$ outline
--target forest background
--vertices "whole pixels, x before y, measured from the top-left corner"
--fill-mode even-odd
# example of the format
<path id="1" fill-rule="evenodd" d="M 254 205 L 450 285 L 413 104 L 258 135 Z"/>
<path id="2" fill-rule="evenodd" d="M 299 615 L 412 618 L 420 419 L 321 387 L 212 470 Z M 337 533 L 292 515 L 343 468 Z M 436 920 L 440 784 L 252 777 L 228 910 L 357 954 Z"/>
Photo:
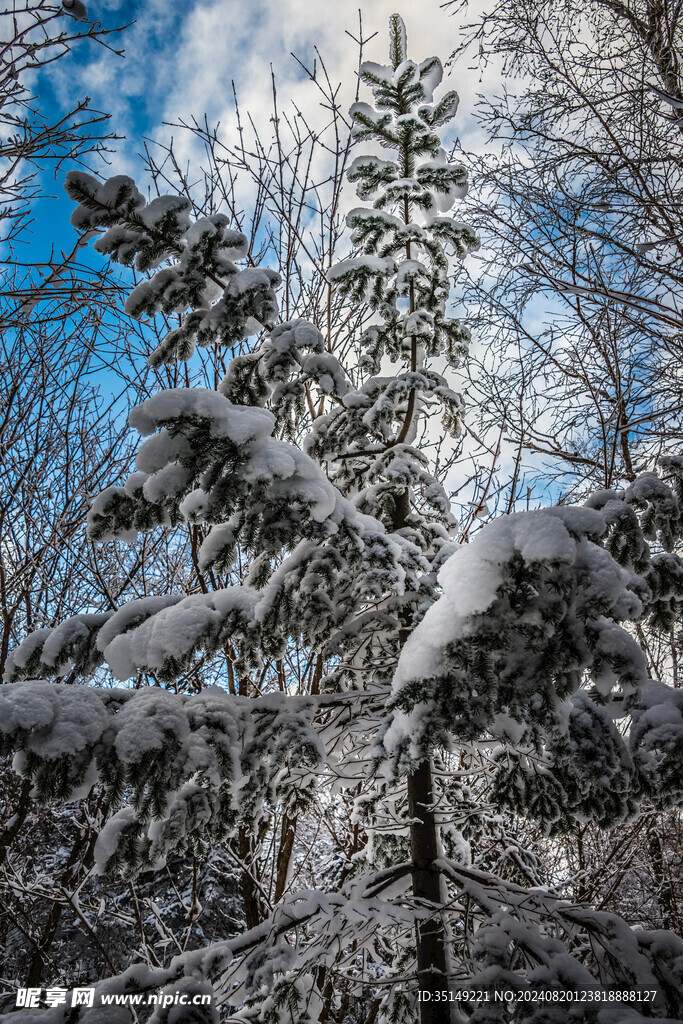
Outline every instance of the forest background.
<path id="1" fill-rule="evenodd" d="M 131 275 L 78 246 L 61 188 L 65 172 L 80 164 L 99 174 L 130 173 L 151 194 L 170 190 L 188 196 L 197 214 L 227 209 L 249 238 L 252 261 L 279 267 L 284 282 L 279 301 L 287 320 L 301 315 L 345 338 L 369 316 L 365 305 L 342 306 L 326 278 L 330 266 L 350 253 L 342 222 L 354 199 L 344 180 L 359 47 L 364 59 L 383 59 L 389 5 L 373 4 L 360 23 L 349 5 L 227 7 L 223 4 L 102 4 L 81 22 L 77 0 L 68 9 L 29 0 L 5 6 L 0 116 L 4 119 L 2 344 L 1 665 L 28 632 L 85 610 L 94 611 L 154 592 L 201 589 L 197 531 L 147 536 L 136 550 L 88 541 L 82 525 L 92 495 L 129 473 L 133 452 L 126 419 L 129 410 L 159 388 L 199 382 L 214 388 L 225 371 L 224 357 L 210 349 L 190 364 L 145 365 L 145 358 L 173 323 L 163 316 L 141 324 L 122 312 Z M 481 236 L 481 250 L 468 258 L 454 290 L 457 315 L 473 334 L 470 358 L 459 373 L 468 408 L 461 440 L 427 436 L 460 523 L 458 538 L 464 544 L 489 520 L 517 510 L 580 501 L 596 490 L 621 487 L 680 449 L 683 407 L 680 312 L 680 24 L 676 4 L 605 2 L 580 5 L 534 4 L 403 10 L 413 54 L 454 53 L 451 78 L 463 101 L 447 143 L 469 171 L 470 189 L 458 215 Z M 260 913 L 253 905 L 254 882 L 276 902 L 302 871 L 312 850 L 323 864 L 331 849 L 349 856 L 359 836 L 341 833 L 346 809 L 319 808 L 318 820 L 292 821 L 282 812 L 264 848 L 221 849 L 185 857 L 162 886 L 146 877 L 114 883 L 91 877 L 93 846 L 107 809 L 82 802 L 74 809 L 36 808 L 8 764 L 3 776 L 0 937 L 8 953 L 2 983 L 75 983 L 125 967 L 131 947 L 150 964 Z M 603 833 L 587 822 L 558 841 L 516 822 L 518 849 L 533 850 L 537 872 L 568 898 L 621 914 L 631 924 L 682 931 L 681 826 L 677 812 L 651 809 L 616 832 Z M 680 631 L 670 627 L 637 632 L 653 678 L 679 686 Z M 316 668 L 285 657 L 274 674 L 303 690 Z M 214 680 L 199 668 L 174 683 L 179 693 Z M 489 865 L 500 872 L 511 848 L 492 838 Z M 88 912 L 73 901 L 83 884 Z"/>

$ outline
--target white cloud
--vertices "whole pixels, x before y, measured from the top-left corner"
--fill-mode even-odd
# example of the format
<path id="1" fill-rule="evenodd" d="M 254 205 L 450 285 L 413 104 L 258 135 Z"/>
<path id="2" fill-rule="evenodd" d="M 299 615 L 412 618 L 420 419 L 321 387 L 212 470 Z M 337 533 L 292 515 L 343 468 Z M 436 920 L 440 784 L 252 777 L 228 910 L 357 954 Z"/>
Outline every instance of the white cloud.
<path id="1" fill-rule="evenodd" d="M 273 66 L 282 106 L 293 100 L 313 119 L 319 114 L 319 97 L 290 53 L 294 53 L 310 68 L 319 50 L 333 83 L 342 82 L 338 103 L 345 109 L 353 101 L 358 48 L 346 32 L 358 35 L 358 0 L 232 0 L 144 0 L 90 0 L 89 13 L 109 26 L 137 19 L 120 37 L 111 37 L 112 44 L 125 46 L 126 60 L 90 43 L 93 57 L 75 67 L 68 60 L 55 66 L 51 82 L 62 104 L 87 92 L 96 106 L 112 114 L 112 128 L 129 139 L 122 146 L 116 169 L 132 171 L 142 132 L 160 141 L 167 140 L 171 132 L 163 123 L 208 115 L 210 123 L 220 120 L 227 130 L 235 122 L 231 84 L 234 80 L 242 109 L 250 112 L 256 124 L 267 132 L 271 115 L 270 74 Z M 418 61 L 435 54 L 445 61 L 459 41 L 460 25 L 437 1 L 411 0 L 399 6 L 394 0 L 372 0 L 361 5 L 364 37 L 371 37 L 363 57 L 384 63 L 388 60 L 388 18 L 397 8 L 407 24 L 409 54 Z M 499 86 L 495 64 L 488 69 L 484 82 L 462 63 L 447 82 L 460 93 L 461 106 L 455 128 L 462 136 L 472 137 L 471 114 L 476 92 Z M 476 13 L 476 3 L 468 15 L 470 21 Z"/>
<path id="2" fill-rule="evenodd" d="M 231 108 L 231 79 L 235 82 L 241 104 L 253 114 L 256 123 L 266 123 L 270 114 L 270 65 L 274 67 L 280 94 L 305 103 L 309 110 L 316 101 L 314 92 L 302 81 L 301 70 L 289 54 L 293 52 L 310 68 L 318 50 L 324 60 L 331 80 L 343 82 L 339 100 L 346 105 L 354 99 L 357 46 L 346 32 L 358 36 L 358 0 L 259 0 L 250 6 L 235 0 L 204 0 L 189 7 L 175 49 L 178 56 L 173 85 L 163 99 L 163 118 L 208 114 L 223 118 Z M 437 4 L 411 1 L 400 11 L 407 25 L 410 56 L 418 60 L 435 54 L 445 61 L 458 42 L 459 23 Z M 388 19 L 397 7 L 395 0 L 373 0 L 362 9 L 363 35 L 372 38 L 364 51 L 365 58 L 385 63 L 388 59 Z M 476 74 L 464 71 L 452 77 L 462 99 L 461 120 L 471 109 L 475 91 L 480 87 Z"/>

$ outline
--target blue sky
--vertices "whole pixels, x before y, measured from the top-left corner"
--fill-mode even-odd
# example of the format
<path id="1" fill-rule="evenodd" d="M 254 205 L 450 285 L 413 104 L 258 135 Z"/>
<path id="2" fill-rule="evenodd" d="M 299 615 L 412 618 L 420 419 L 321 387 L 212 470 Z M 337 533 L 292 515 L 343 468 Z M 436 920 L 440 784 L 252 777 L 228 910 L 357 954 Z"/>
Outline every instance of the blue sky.
<path id="1" fill-rule="evenodd" d="M 106 174 L 127 173 L 139 180 L 142 174 L 139 156 L 143 138 L 167 142 L 173 130 L 163 123 L 207 115 L 210 122 L 220 121 L 226 134 L 234 130 L 233 80 L 243 109 L 250 111 L 256 123 L 268 130 L 270 114 L 270 67 L 275 69 L 280 99 L 294 101 L 315 119 L 317 115 L 317 97 L 291 53 L 311 67 L 317 46 L 333 80 L 342 82 L 340 101 L 345 108 L 353 99 L 358 47 L 346 33 L 358 34 L 358 0 L 255 0 L 89 0 L 88 15 L 108 28 L 134 21 L 113 43 L 126 49 L 124 59 L 87 40 L 78 45 L 69 57 L 50 66 L 37 80 L 36 91 L 44 111 L 64 111 L 88 94 L 94 107 L 111 114 L 110 129 L 123 137 L 109 167 L 94 163 L 92 168 Z M 436 2 L 409 0 L 398 8 L 407 25 L 410 55 L 419 60 L 436 53 L 445 62 L 458 40 L 458 21 Z M 377 33 L 365 49 L 365 58 L 386 63 L 388 17 L 397 7 L 395 0 L 373 0 L 362 7 L 363 33 L 366 38 Z M 72 237 L 68 224 L 68 204 L 61 200 L 42 202 L 35 210 L 34 241 L 65 247 Z M 455 129 L 463 136 L 474 130 L 471 112 L 476 92 L 484 88 L 478 74 L 458 68 L 447 84 L 461 94 L 461 108 Z M 190 139 L 177 139 L 181 155 L 192 158 Z M 61 182 L 50 181 L 47 191 L 61 196 Z"/>
<path id="2" fill-rule="evenodd" d="M 219 120 L 227 137 L 236 130 L 232 86 L 234 81 L 243 112 L 248 110 L 266 136 L 271 130 L 270 72 L 274 67 L 281 103 L 294 102 L 314 121 L 319 114 L 318 96 L 290 52 L 311 66 L 318 47 L 333 81 L 342 83 L 338 101 L 344 109 L 353 101 L 356 84 L 357 46 L 347 33 L 358 34 L 358 0 L 97 0 L 88 0 L 89 16 L 107 27 L 133 22 L 114 43 L 125 48 L 125 59 L 87 40 L 80 44 L 69 57 L 50 66 L 38 78 L 34 89 L 46 114 L 70 110 L 86 93 L 94 107 L 111 114 L 110 129 L 123 137 L 108 166 L 93 164 L 92 169 L 104 174 L 128 173 L 145 189 L 140 152 L 144 139 L 166 143 L 174 130 L 164 123 L 206 115 L 212 124 Z M 460 40 L 460 22 L 434 0 L 373 0 L 362 5 L 363 36 L 370 39 L 363 56 L 385 64 L 388 50 L 387 29 L 389 16 L 397 8 L 406 23 L 410 56 L 417 60 L 436 54 L 445 62 Z M 483 75 L 469 66 L 476 60 L 460 61 L 443 85 L 458 90 L 462 102 L 454 127 L 469 150 L 485 146 L 472 115 L 478 92 L 490 97 L 501 92 L 500 62 L 493 57 Z M 32 254 L 37 259 L 46 257 L 52 244 L 68 252 L 76 239 L 68 221 L 73 206 L 62 193 L 62 181 L 49 181 L 46 187 L 61 198 L 40 202 L 35 210 Z M 532 307 L 530 327 L 540 326 L 552 312 L 552 303 L 543 299 Z M 179 156 L 189 159 L 196 155 L 190 138 L 175 133 Z M 472 23 L 489 0 L 472 0 L 466 19 Z M 99 257 L 89 249 L 86 258 L 98 263 Z M 348 201 L 354 202 L 351 186 Z"/>
<path id="3" fill-rule="evenodd" d="M 270 131 L 271 104 L 270 79 L 272 64 L 282 105 L 292 101 L 314 121 L 320 114 L 318 96 L 291 53 L 311 67 L 318 48 L 333 82 L 342 82 L 338 103 L 346 110 L 355 97 L 358 47 L 346 32 L 359 35 L 358 0 L 188 0 L 89 0 L 88 15 L 108 28 L 134 21 L 112 44 L 125 49 L 124 59 L 86 39 L 67 57 L 40 74 L 35 88 L 45 112 L 68 110 L 86 94 L 94 107 L 110 114 L 110 129 L 122 137 L 108 166 L 93 161 L 91 169 L 104 175 L 129 173 L 144 191 L 145 182 L 140 153 L 144 139 L 166 143 L 173 131 L 166 123 L 207 115 L 210 123 L 220 122 L 227 136 L 236 130 L 232 86 L 234 80 L 243 113 L 248 110 L 265 135 Z M 388 19 L 396 9 L 406 22 L 409 55 L 417 61 L 436 54 L 445 63 L 459 41 L 459 22 L 435 0 L 409 0 L 398 6 L 395 0 L 374 0 L 361 6 L 363 37 L 372 37 L 364 51 L 364 58 L 384 63 L 388 61 Z M 493 60 L 484 76 L 461 64 L 444 80 L 444 87 L 458 90 L 462 102 L 453 129 L 472 149 L 482 144 L 472 114 L 477 94 L 497 92 L 501 82 Z M 70 249 L 76 237 L 68 221 L 73 208 L 59 179 L 45 184 L 57 198 L 42 201 L 35 209 L 34 248 L 44 255 L 54 243 L 57 251 Z M 191 139 L 174 132 L 180 155 L 191 160 L 195 155 Z M 483 2 L 479 0 L 470 7 L 468 21 L 473 21 Z M 89 247 L 82 257 L 97 264 L 100 258 Z M 349 186 L 349 201 L 354 204 L 354 190 Z"/>
<path id="4" fill-rule="evenodd" d="M 64 63 L 56 67 L 56 90 L 67 103 L 74 89 L 83 90 L 112 113 L 117 131 L 157 134 L 162 121 L 207 112 L 210 119 L 225 119 L 232 107 L 230 82 L 234 80 L 241 98 L 258 119 L 259 110 L 267 108 L 270 67 L 273 63 L 284 90 L 291 88 L 295 95 L 303 77 L 289 54 L 293 52 L 307 63 L 313 59 L 315 45 L 319 48 L 334 78 L 347 81 L 351 95 L 357 50 L 345 30 L 358 34 L 358 0 L 251 0 L 180 0 L 90 0 L 89 14 L 107 26 L 136 19 L 122 37 L 126 52 L 125 62 L 97 47 L 83 48 L 67 71 Z M 407 25 L 410 51 L 417 60 L 435 53 L 446 60 L 458 39 L 458 22 L 435 2 L 409 0 L 400 11 Z M 388 16 L 396 9 L 395 0 L 373 0 L 362 9 L 364 36 L 378 33 L 366 50 L 367 59 L 386 61 Z"/>

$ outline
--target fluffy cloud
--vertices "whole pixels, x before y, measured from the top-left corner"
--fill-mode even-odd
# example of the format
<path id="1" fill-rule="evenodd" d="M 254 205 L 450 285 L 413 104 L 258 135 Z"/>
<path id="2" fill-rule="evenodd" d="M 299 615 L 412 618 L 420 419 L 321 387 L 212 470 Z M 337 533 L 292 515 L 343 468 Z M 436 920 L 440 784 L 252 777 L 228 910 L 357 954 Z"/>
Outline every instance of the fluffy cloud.
<path id="1" fill-rule="evenodd" d="M 51 83 L 61 104 L 86 92 L 97 107 L 111 113 L 113 130 L 127 138 L 115 160 L 117 170 L 140 174 L 136 158 L 142 135 L 164 143 L 174 134 L 180 158 L 193 156 L 192 143 L 167 125 L 207 115 L 210 123 L 220 121 L 225 132 L 234 131 L 233 82 L 243 111 L 249 111 L 255 123 L 267 131 L 271 115 L 271 67 L 274 72 L 283 109 L 295 104 L 314 122 L 320 117 L 319 96 L 292 55 L 293 52 L 310 69 L 323 58 L 331 81 L 343 83 L 337 100 L 344 111 L 354 99 L 358 47 L 350 36 L 359 36 L 359 0 L 257 0 L 248 4 L 240 0 L 192 0 L 171 4 L 164 0 L 91 0 L 88 12 L 108 26 L 133 21 L 116 45 L 125 45 L 125 61 L 101 47 L 80 51 L 77 67 L 70 61 L 56 66 Z M 407 26 L 410 55 L 419 60 L 435 54 L 446 60 L 459 40 L 459 22 L 435 1 L 428 5 L 422 0 L 407 0 L 402 7 L 393 0 L 372 0 L 361 7 L 365 59 L 384 62 L 388 59 L 387 25 L 390 14 L 398 8 Z M 483 87 L 476 76 L 462 65 L 450 76 L 462 99 L 458 130 L 467 132 L 475 91 Z M 495 81 L 495 67 L 488 72 Z"/>

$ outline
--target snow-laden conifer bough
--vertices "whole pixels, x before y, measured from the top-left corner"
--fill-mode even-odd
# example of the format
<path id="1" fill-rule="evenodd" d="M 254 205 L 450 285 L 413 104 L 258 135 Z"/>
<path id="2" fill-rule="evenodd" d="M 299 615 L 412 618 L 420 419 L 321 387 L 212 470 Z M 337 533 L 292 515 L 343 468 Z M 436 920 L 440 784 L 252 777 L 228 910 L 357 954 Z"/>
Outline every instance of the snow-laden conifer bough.
<path id="1" fill-rule="evenodd" d="M 391 63 L 360 68 L 376 102 L 353 105 L 355 138 L 378 144 L 385 157 L 358 155 L 348 173 L 365 205 L 347 217 L 359 253 L 329 272 L 338 287 L 376 311 L 352 378 L 316 327 L 302 320 L 278 324 L 277 273 L 241 265 L 247 242 L 220 214 L 193 219 L 186 199 L 165 195 L 147 203 L 128 177 L 99 182 L 81 171 L 69 173 L 66 190 L 79 203 L 71 221 L 81 231 L 105 229 L 94 248 L 149 275 L 126 302 L 131 316 L 178 313 L 183 321 L 149 357 L 153 363 L 190 358 L 196 344 L 229 346 L 254 332 L 266 332 L 253 352 L 233 359 L 217 392 L 188 388 L 160 392 L 131 412 L 130 425 L 146 438 L 129 481 L 96 497 L 87 523 L 92 540 L 135 540 L 140 533 L 189 522 L 208 528 L 198 559 L 203 571 L 233 569 L 238 548 L 253 558 L 243 583 L 198 594 L 160 594 L 102 614 L 83 614 L 29 636 L 14 653 L 0 697 L 0 738 L 39 801 L 72 800 L 100 786 L 114 810 L 95 847 L 97 870 L 130 873 L 161 868 L 169 852 L 227 842 L 241 829 L 256 830 L 265 803 L 304 815 L 324 790 L 357 789 L 356 815 L 368 843 L 328 891 L 289 889 L 259 926 L 174 957 L 160 967 L 137 966 L 97 984 L 96 1006 L 15 1011 L 1 1018 L 13 1024 L 103 1021 L 100 994 L 157 990 L 214 993 L 212 1007 L 154 1008 L 150 1022 L 317 1022 L 337 1020 L 336 985 L 341 978 L 350 993 L 344 1020 L 355 1022 L 630 1022 L 683 1014 L 683 942 L 671 933 L 633 930 L 616 916 L 566 902 L 540 883 L 534 860 L 507 830 L 503 810 L 534 820 L 549 837 L 587 820 L 608 828 L 638 813 L 639 805 L 678 806 L 683 792 L 683 693 L 647 679 L 645 658 L 627 625 L 645 620 L 670 627 L 683 604 L 683 564 L 674 551 L 683 534 L 683 458 L 669 457 L 622 492 L 600 492 L 583 507 L 552 508 L 500 518 L 460 548 L 447 496 L 414 441 L 429 412 L 440 405 L 445 429 L 457 436 L 464 403 L 430 361 L 454 365 L 467 354 L 468 332 L 448 314 L 450 254 L 460 259 L 479 244 L 470 230 L 447 213 L 468 187 L 463 167 L 449 163 L 437 133 L 457 112 L 456 93 L 435 94 L 443 74 L 436 57 L 417 64 L 407 59 L 403 23 L 391 18 Z M 122 683 L 145 671 L 171 682 L 200 656 L 222 656 L 228 640 L 236 655 L 229 669 L 240 678 L 297 644 L 321 653 L 328 674 L 308 696 L 277 692 L 248 697 L 214 685 L 190 696 L 158 686 L 106 688 L 89 683 L 104 664 Z M 308 390 L 325 396 L 326 413 L 315 419 L 303 451 L 276 438 Z M 494 876 L 471 852 L 486 831 L 509 845 L 517 879 Z M 494 992 L 550 992 L 546 1002 L 494 1002 Z M 616 990 L 654 994 L 649 1002 L 609 1000 Z M 553 992 L 589 992 L 584 1002 L 551 998 Z M 468 1002 L 461 990 L 486 990 L 490 1001 Z M 128 1010 L 109 1010 L 106 1021 L 128 1020 Z"/>

